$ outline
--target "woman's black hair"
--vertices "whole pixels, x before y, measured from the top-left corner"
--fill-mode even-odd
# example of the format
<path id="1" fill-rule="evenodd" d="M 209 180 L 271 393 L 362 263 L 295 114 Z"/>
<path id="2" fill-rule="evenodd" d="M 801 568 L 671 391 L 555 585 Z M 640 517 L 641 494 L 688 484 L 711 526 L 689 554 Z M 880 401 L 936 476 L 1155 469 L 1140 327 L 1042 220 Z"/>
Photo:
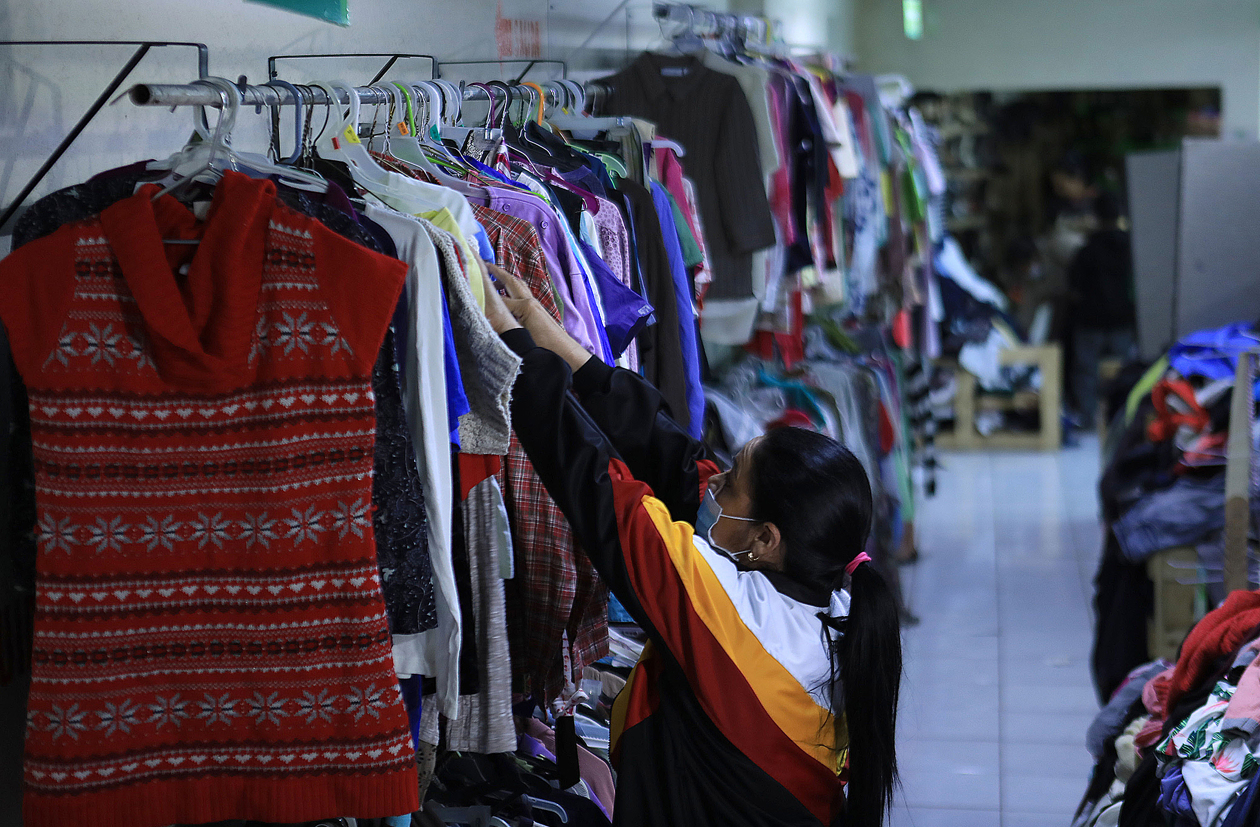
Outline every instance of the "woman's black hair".
<path id="1" fill-rule="evenodd" d="M 785 573 L 800 583 L 826 595 L 844 585 L 846 565 L 864 551 L 871 528 L 873 503 L 870 485 L 862 465 L 852 453 L 830 437 L 800 428 L 787 427 L 770 431 L 754 451 L 749 485 L 754 515 L 777 526 L 786 548 Z M 898 777 L 895 750 L 895 727 L 902 665 L 899 615 L 895 597 L 879 572 L 869 563 L 858 565 L 850 580 L 851 601 L 849 617 L 841 623 L 824 621 L 828 640 L 832 640 L 832 709 L 838 746 L 847 735 L 849 749 L 846 809 L 834 823 L 854 827 L 881 827 L 890 809 Z M 844 632 L 832 639 L 831 629 Z"/>

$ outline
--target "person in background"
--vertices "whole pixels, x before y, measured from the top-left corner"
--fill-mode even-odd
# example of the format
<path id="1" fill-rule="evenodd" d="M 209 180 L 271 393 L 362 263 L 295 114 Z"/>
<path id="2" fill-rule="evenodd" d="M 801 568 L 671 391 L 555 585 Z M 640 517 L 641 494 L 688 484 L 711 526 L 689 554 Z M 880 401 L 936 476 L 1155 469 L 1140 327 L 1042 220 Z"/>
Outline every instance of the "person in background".
<path id="1" fill-rule="evenodd" d="M 1069 269 L 1069 282 L 1074 332 L 1073 388 L 1079 413 L 1087 423 L 1094 421 L 1097 409 L 1099 362 L 1106 356 L 1129 359 L 1135 346 L 1135 310 L 1133 298 L 1131 252 L 1129 234 L 1120 227 L 1120 207 L 1118 199 L 1110 193 L 1103 193 L 1095 201 L 1097 228 L 1074 257 Z"/>
<path id="2" fill-rule="evenodd" d="M 900 628 L 896 597 L 865 553 L 874 508 L 869 482 L 857 457 L 828 436 L 786 426 L 749 441 L 724 473 L 670 416 L 660 392 L 634 372 L 608 366 L 582 349 L 535 301 L 522 281 L 489 264 L 498 284 L 487 284 L 487 317 L 500 336 L 524 361 L 511 398 L 512 426 L 539 475 L 612 592 L 649 636 L 649 643 L 613 709 L 613 755 L 618 768 L 615 827 L 882 826 L 887 818 L 897 777 L 895 723 L 901 672 Z"/>
<path id="3" fill-rule="evenodd" d="M 1040 253 L 1034 239 L 1027 235 L 1020 235 L 1011 240 L 1006 249 L 1004 277 L 1004 288 L 1012 304 L 1011 312 L 1025 333 L 1031 331 L 1038 307 L 1057 298 L 1049 293 L 1040 259 Z"/>

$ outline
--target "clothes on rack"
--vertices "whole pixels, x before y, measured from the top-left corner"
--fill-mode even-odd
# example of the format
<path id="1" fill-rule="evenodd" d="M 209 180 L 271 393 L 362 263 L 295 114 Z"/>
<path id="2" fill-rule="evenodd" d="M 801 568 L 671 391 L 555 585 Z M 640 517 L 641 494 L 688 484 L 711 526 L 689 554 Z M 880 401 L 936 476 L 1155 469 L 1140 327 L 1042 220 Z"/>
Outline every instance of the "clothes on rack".
<path id="1" fill-rule="evenodd" d="M 714 279 L 710 291 L 715 298 L 741 298 L 752 294 L 752 253 L 774 244 L 774 230 L 763 184 L 752 112 L 737 79 L 707 68 L 692 56 L 674 58 L 645 52 L 623 71 L 602 80 L 611 90 L 606 106 L 608 112 L 651 120 L 661 133 L 681 143 L 686 149 L 689 169 L 696 183 L 700 209 L 707 231 Z"/>
<path id="2" fill-rule="evenodd" d="M 616 395 L 671 415 L 692 459 L 704 434 L 750 434 L 787 421 L 833 434 L 858 454 L 877 491 L 871 556 L 895 585 L 894 547 L 914 508 L 909 472 L 913 439 L 903 412 L 901 360 L 885 319 L 857 328 L 866 298 L 906 282 L 873 263 L 879 251 L 908 271 L 923 264 L 914 152 L 896 149 L 915 130 L 840 76 L 770 55 L 735 62 L 708 53 L 700 58 L 643 57 L 613 81 L 609 105 L 634 119 L 591 119 L 590 129 L 496 122 L 496 143 L 437 141 L 446 124 L 418 122 L 406 89 L 361 124 L 354 89 L 292 168 L 236 155 L 225 142 L 195 174 L 175 160 L 137 162 L 42 198 L 18 221 L 13 254 L 2 262 L 5 331 L 16 372 L 3 401 L 10 439 L 0 451 L 1 485 L 14 493 L 2 530 L 3 614 L 10 632 L 31 628 L 31 652 L 6 646 L 2 675 L 32 667 L 25 812 L 31 825 L 81 819 L 138 827 L 244 818 L 287 823 L 333 818 L 451 817 L 459 809 L 551 823 L 663 822 L 828 823 L 839 799 L 845 745 L 815 743 L 831 705 L 823 647 L 797 651 L 778 625 L 749 630 L 739 658 L 718 646 L 704 674 L 679 671 L 658 594 L 642 586 L 633 548 L 615 549 L 590 526 L 609 515 L 600 503 L 552 500 L 558 469 L 530 462 L 509 412 L 544 418 L 563 404 L 551 386 L 516 382 L 529 348 L 504 344 L 485 320 L 486 261 L 520 276 L 544 308 L 596 358 L 578 389 L 622 435 L 638 429 Z M 722 380 L 733 392 L 723 415 L 706 398 L 706 327 L 742 301 L 747 319 L 715 337 L 747 343 L 761 315 L 760 362 Z M 795 717 L 785 721 L 723 715 L 706 700 L 734 685 L 753 709 L 760 693 L 790 693 Z M 861 175 L 906 186 L 889 212 L 880 197 L 852 210 L 849 184 Z M 861 296 L 849 289 L 859 213 L 876 243 Z M 704 556 L 711 587 L 730 604 L 747 586 L 723 558 Z M 627 806 L 613 806 L 612 742 L 622 761 L 661 770 L 634 774 Z M 653 486 L 687 520 L 700 484 L 682 490 Z M 818 638 L 817 606 L 777 620 Z M 766 791 L 758 813 L 736 811 L 748 788 Z M 637 622 L 609 631 L 609 586 L 623 618 Z M 624 474 L 581 495 L 638 487 Z M 827 304 L 828 313 L 808 340 L 804 315 Z M 663 747 L 680 756 L 681 776 L 654 758 Z M 654 690 L 677 701 L 659 714 L 648 704 Z M 843 598 L 831 594 L 820 608 L 843 616 Z M 696 801 L 660 794 L 684 783 Z M 834 324 L 841 348 L 816 339 Z M 92 643 L 103 627 L 122 644 Z M 745 390 L 767 404 L 749 414 Z"/>

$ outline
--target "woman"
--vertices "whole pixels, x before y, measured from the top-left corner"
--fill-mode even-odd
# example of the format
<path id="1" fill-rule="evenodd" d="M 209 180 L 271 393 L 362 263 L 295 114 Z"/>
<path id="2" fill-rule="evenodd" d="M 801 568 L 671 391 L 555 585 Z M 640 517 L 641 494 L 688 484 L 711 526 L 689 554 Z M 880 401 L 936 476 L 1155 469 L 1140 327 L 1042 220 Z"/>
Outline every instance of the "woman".
<path id="1" fill-rule="evenodd" d="M 619 770 L 615 815 L 617 825 L 881 825 L 896 781 L 894 730 L 901 664 L 898 616 L 893 596 L 863 552 L 871 522 L 872 497 L 863 469 L 851 453 L 827 437 L 799 429 L 782 428 L 748 443 L 726 473 L 703 457 L 703 448 L 672 421 L 657 390 L 633 372 L 606 367 L 568 336 L 530 295 L 524 283 L 492 265 L 500 286 L 487 284 L 487 315 L 502 339 L 524 359 L 511 404 L 513 426 L 532 463 L 610 589 L 647 633 L 650 641 L 613 710 L 614 754 Z"/>

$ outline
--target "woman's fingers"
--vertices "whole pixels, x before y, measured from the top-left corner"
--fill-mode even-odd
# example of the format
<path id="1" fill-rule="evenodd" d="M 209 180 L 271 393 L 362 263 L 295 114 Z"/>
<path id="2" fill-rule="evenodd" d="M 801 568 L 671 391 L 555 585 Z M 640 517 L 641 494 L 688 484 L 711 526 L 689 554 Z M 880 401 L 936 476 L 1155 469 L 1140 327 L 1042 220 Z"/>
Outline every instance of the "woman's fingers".
<path id="1" fill-rule="evenodd" d="M 530 301 L 510 298 L 504 298 L 503 301 L 509 311 L 520 321 L 524 321 L 529 314 L 530 306 Z"/>
<path id="2" fill-rule="evenodd" d="M 501 295 L 485 269 L 483 269 L 481 276 L 486 287 L 486 300 L 485 313 L 493 328 L 500 333 L 519 325 L 515 313 L 507 306 L 505 298 Z"/>
<path id="3" fill-rule="evenodd" d="M 510 298 L 520 300 L 527 300 L 533 297 L 528 287 L 524 282 L 508 271 L 490 262 L 486 262 L 486 266 L 504 288 Z"/>

